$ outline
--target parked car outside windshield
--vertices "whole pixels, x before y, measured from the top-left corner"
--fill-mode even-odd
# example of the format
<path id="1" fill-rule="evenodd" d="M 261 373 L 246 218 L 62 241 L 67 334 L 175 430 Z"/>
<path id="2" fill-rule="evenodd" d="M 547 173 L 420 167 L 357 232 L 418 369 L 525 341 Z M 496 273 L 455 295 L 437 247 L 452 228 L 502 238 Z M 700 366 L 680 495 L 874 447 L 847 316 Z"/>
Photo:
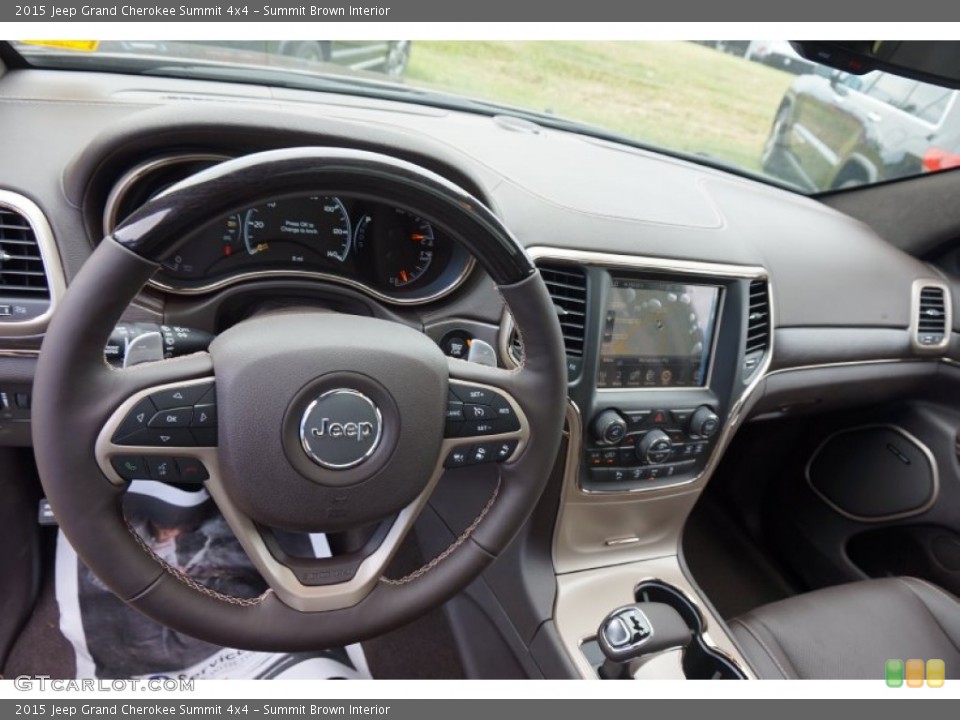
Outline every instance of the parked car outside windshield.
<path id="1" fill-rule="evenodd" d="M 960 165 L 960 106 L 957 102 L 957 91 L 878 71 L 862 77 L 822 71 L 818 74 L 798 78 L 786 92 L 774 120 L 762 157 L 764 173 L 798 184 L 810 191 L 841 189 L 934 171 L 949 169 Z"/>

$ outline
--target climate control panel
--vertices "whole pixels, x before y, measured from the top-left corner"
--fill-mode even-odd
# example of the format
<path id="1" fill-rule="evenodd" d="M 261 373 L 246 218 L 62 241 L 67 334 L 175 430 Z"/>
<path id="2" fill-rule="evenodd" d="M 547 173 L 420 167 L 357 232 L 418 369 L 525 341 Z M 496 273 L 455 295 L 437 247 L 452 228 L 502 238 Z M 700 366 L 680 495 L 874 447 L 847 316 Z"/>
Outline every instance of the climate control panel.
<path id="1" fill-rule="evenodd" d="M 668 485 L 692 479 L 703 470 L 721 424 L 717 408 L 706 403 L 693 407 L 673 407 L 642 409 L 607 408 L 597 413 L 589 424 L 589 435 L 585 442 L 583 485 L 587 490 L 606 491 L 627 490 Z"/>

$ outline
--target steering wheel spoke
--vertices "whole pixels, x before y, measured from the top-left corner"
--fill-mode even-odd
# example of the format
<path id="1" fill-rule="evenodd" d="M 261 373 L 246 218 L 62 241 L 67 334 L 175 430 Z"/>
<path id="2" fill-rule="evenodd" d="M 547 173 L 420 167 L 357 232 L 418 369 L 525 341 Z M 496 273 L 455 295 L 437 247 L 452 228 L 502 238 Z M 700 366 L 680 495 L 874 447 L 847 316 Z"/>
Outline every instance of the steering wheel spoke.
<path id="1" fill-rule="evenodd" d="M 291 555 L 277 538 L 272 529 L 263 527 L 240 509 L 224 485 L 219 468 L 214 460 L 211 464 L 210 478 L 205 483 L 206 488 L 249 557 L 273 592 L 289 607 L 302 612 L 328 611 L 354 606 L 372 592 L 424 506 L 443 473 L 442 463 L 438 462 L 422 493 L 393 517 L 377 522 L 358 549 L 329 558 L 298 557 Z"/>

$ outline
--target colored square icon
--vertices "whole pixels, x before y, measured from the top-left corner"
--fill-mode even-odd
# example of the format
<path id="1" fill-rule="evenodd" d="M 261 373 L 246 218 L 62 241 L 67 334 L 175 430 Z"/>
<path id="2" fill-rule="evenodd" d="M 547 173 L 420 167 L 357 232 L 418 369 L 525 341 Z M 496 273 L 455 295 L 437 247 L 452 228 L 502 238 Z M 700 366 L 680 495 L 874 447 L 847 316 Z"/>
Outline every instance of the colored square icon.
<path id="1" fill-rule="evenodd" d="M 885 677 L 887 686 L 893 688 L 902 686 L 904 681 L 904 665 L 902 660 L 896 659 L 888 659 L 885 664 Z"/>
<path id="2" fill-rule="evenodd" d="M 906 683 L 908 687 L 915 688 L 922 687 L 924 680 L 924 664 L 923 660 L 917 659 L 907 659 L 905 669 Z"/>
<path id="3" fill-rule="evenodd" d="M 945 681 L 945 665 L 943 660 L 939 659 L 932 659 L 927 661 L 926 666 L 926 681 L 928 686 L 932 688 L 938 688 L 943 686 Z"/>

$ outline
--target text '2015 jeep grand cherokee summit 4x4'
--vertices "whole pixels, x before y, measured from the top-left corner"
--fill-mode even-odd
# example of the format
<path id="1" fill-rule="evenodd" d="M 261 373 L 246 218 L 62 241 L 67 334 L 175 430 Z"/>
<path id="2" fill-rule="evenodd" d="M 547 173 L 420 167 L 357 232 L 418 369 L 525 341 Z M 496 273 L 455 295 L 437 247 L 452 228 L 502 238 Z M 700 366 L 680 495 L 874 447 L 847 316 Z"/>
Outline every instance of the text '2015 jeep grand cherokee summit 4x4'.
<path id="1" fill-rule="evenodd" d="M 199 43 L 181 63 L 174 55 L 2 45 L 0 136 L 0 538 L 23 551 L 0 558 L 8 611 L 0 620 L 2 674 L 137 676 L 201 663 L 219 647 L 304 654 L 360 641 L 365 663 L 376 677 L 657 678 L 881 678 L 887 658 L 941 658 L 950 677 L 960 670 L 955 633 L 960 585 L 960 486 L 956 459 L 960 350 L 954 328 L 960 214 L 952 209 L 960 175 L 946 171 L 809 198 L 762 174 L 763 140 L 793 75 L 692 43 L 416 43 L 403 85 L 326 66 L 234 66 Z M 53 521 L 85 570 L 65 586 L 52 562 Z M 83 657 L 56 631 L 58 612 L 79 611 L 88 637 Z M 177 657 L 154 652 L 149 637 L 177 637 Z M 38 529 L 36 502 L 50 504 Z"/>

